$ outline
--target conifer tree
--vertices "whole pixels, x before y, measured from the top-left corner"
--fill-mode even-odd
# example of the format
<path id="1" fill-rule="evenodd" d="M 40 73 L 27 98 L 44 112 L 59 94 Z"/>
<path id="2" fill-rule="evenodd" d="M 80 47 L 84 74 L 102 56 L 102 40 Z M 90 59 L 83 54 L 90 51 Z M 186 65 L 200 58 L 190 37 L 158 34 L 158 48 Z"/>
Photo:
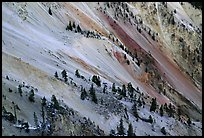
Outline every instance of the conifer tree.
<path id="1" fill-rule="evenodd" d="M 81 91 L 81 96 L 79 97 L 83 100 L 86 98 L 87 94 L 85 88 Z"/>
<path id="2" fill-rule="evenodd" d="M 41 101 L 42 106 L 45 106 L 46 105 L 46 101 L 47 101 L 45 97 L 46 96 L 44 96 Z"/>
<path id="3" fill-rule="evenodd" d="M 58 101 L 55 96 L 56 95 L 52 95 L 51 100 L 54 108 L 58 110 L 59 109 L 59 105 Z"/>
<path id="4" fill-rule="evenodd" d="M 91 97 L 93 102 L 97 104 L 97 98 L 95 92 L 95 88 L 94 90 L 93 85 L 92 83 L 90 90 L 89 89 Z"/>
<path id="5" fill-rule="evenodd" d="M 122 94 L 121 95 L 125 97 L 126 97 L 126 87 L 123 83 L 122 90 Z"/>
<path id="6" fill-rule="evenodd" d="M 28 98 L 31 102 L 35 102 L 34 91 L 35 90 L 31 89 L 30 94 Z"/>
<path id="7" fill-rule="evenodd" d="M 131 123 L 129 123 L 128 130 L 127 132 L 128 136 L 134 136 L 133 128 Z"/>
<path id="8" fill-rule="evenodd" d="M 75 71 L 75 75 L 79 78 L 80 78 L 80 75 L 78 69 Z"/>
<path id="9" fill-rule="evenodd" d="M 67 80 L 68 75 L 67 77 L 67 73 L 64 69 L 61 73 L 63 78 L 64 78 L 65 82 L 67 82 L 68 78 Z"/>
<path id="10" fill-rule="evenodd" d="M 113 83 L 112 86 L 112 92 L 115 92 L 113 93 L 117 92 L 116 88 L 115 87 L 115 83 Z"/>
<path id="11" fill-rule="evenodd" d="M 55 76 L 57 78 L 58 78 L 58 74 L 56 70 L 54 77 Z"/>
<path id="12" fill-rule="evenodd" d="M 118 129 L 118 134 L 120 135 L 124 135 L 125 134 L 124 130 L 125 130 L 123 125 L 123 121 L 121 117 L 120 122 Z"/>
<path id="13" fill-rule="evenodd" d="M 152 98 L 152 100 L 150 108 L 150 112 L 153 111 L 155 112 L 157 104 L 156 102 L 156 98 Z"/>
<path id="14" fill-rule="evenodd" d="M 38 128 L 39 126 L 38 122 L 38 118 L 35 112 L 34 112 L 33 116 L 34 114 L 34 122 L 36 127 Z"/>
<path id="15" fill-rule="evenodd" d="M 22 96 L 22 92 L 21 85 L 18 86 L 18 91 L 20 94 L 20 96 Z"/>
<path id="16" fill-rule="evenodd" d="M 163 105 L 161 105 L 160 108 L 160 115 L 163 116 Z"/>
<path id="17" fill-rule="evenodd" d="M 80 32 L 82 31 L 79 25 L 77 27 L 77 31 Z"/>

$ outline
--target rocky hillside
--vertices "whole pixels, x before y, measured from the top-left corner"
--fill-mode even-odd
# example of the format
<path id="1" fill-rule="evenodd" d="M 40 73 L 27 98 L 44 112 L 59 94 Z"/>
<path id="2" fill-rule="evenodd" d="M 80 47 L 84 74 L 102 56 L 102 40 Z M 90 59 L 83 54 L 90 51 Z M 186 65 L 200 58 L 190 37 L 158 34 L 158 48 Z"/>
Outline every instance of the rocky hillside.
<path id="1" fill-rule="evenodd" d="M 202 22 L 202 8 L 186 2 L 88 2 L 2 2 L 2 135 L 30 135 L 58 135 L 95 136 L 112 135 L 116 136 L 123 135 L 128 136 L 132 135 L 141 136 L 149 135 L 154 136 L 172 135 L 176 136 L 187 135 L 191 136 L 202 135 Z"/>

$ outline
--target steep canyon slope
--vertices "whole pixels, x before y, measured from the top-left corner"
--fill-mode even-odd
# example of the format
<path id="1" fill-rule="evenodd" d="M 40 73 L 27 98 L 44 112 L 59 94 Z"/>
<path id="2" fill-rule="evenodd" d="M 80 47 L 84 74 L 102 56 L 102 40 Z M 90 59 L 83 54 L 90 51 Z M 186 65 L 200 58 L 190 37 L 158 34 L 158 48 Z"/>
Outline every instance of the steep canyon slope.
<path id="1" fill-rule="evenodd" d="M 135 135 L 202 135 L 202 30 L 202 11 L 185 2 L 70 2 L 2 2 L 2 113 L 2 135 L 126 135 L 130 135 L 128 129 L 131 123 Z M 30 132 L 22 132 L 22 122 L 28 122 Z M 152 111 L 153 98 L 156 98 L 156 110 Z M 120 131 L 121 119 L 123 120 L 124 134 Z M 60 108 L 53 100 L 53 95 L 57 98 Z M 44 96 L 47 102 L 43 107 L 41 103 Z M 31 100 L 32 90 L 36 101 Z M 67 82 L 64 74 L 63 69 L 67 74 Z M 163 107 L 164 115 L 160 115 Z"/>

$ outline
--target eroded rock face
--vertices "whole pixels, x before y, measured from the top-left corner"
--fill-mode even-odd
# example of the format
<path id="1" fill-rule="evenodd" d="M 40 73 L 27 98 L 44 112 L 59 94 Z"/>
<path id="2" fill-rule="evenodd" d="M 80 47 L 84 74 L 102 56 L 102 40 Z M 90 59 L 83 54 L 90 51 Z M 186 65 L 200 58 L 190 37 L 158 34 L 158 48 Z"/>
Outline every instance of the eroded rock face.
<path id="1" fill-rule="evenodd" d="M 29 133 L 23 130 L 17 122 L 9 122 L 3 118 L 3 135 L 73 135 L 81 136 L 100 135 L 117 135 L 120 120 L 123 119 L 124 132 L 127 132 L 129 124 L 132 124 L 135 135 L 164 135 L 160 130 L 165 127 L 166 135 L 202 135 L 202 129 L 200 126 L 202 119 L 202 62 L 202 14 L 201 10 L 194 8 L 190 3 L 168 2 L 99 2 L 92 3 L 80 2 L 76 3 L 68 2 L 38 2 L 34 3 L 26 2 L 3 2 L 2 7 L 2 90 L 3 95 L 2 100 L 2 104 L 7 112 L 17 116 L 17 120 L 23 120 L 29 123 Z M 44 108 L 46 121 L 45 130 L 42 134 L 43 127 L 41 100 L 45 95 L 48 106 Z M 52 109 L 52 102 L 51 98 L 54 94 L 62 107 L 61 109 Z M 157 99 L 157 109 L 153 112 L 149 112 L 152 97 Z M 34 90 L 35 102 L 29 102 L 28 98 L 32 89 Z M 92 76 L 100 76 L 100 85 L 93 83 Z M 164 116 L 161 118 L 159 107 L 166 104 L 164 111 Z M 33 116 L 33 111 L 37 116 L 40 124 L 37 128 Z M 62 70 L 67 71 L 67 82 L 62 75 Z M 142 120 L 147 120 L 150 115 L 153 119 L 152 124 Z M 86 91 L 85 98 L 80 99 L 82 91 Z M 99 102 L 93 102 L 93 93 L 95 93 L 95 99 Z M 188 125 L 187 121 L 190 117 L 192 124 Z M 22 92 L 19 92 L 18 86 L 22 86 Z M 81 77 L 75 75 L 76 69 Z M 17 104 L 20 110 L 14 109 Z M 127 87 L 131 83 L 133 89 Z M 113 83 L 115 84 L 115 90 L 112 89 Z M 92 83 L 94 90 L 90 90 Z M 58 77 L 53 76 L 56 72 Z M 180 109 L 181 114 L 176 110 Z"/>

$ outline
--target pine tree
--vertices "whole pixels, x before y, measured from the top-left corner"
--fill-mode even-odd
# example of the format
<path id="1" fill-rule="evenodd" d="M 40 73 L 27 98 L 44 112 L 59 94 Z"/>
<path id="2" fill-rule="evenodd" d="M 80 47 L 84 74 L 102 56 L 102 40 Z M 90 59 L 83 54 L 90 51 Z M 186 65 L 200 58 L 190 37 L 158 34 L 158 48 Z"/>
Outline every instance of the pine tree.
<path id="1" fill-rule="evenodd" d="M 78 69 L 75 71 L 75 75 L 79 78 L 80 78 L 80 75 Z"/>
<path id="2" fill-rule="evenodd" d="M 149 122 L 152 123 L 153 123 L 153 119 L 151 115 L 149 115 Z"/>
<path id="3" fill-rule="evenodd" d="M 52 15 L 51 8 L 49 6 L 49 11 L 48 11 L 50 15 Z"/>
<path id="4" fill-rule="evenodd" d="M 89 89 L 91 97 L 93 102 L 97 104 L 97 98 L 95 92 L 95 88 L 94 90 L 93 85 L 92 83 L 90 90 Z"/>
<path id="5" fill-rule="evenodd" d="M 83 100 L 86 98 L 87 94 L 85 88 L 81 91 L 81 96 L 79 97 Z"/>
<path id="6" fill-rule="evenodd" d="M 192 124 L 190 117 L 189 117 L 187 121 L 187 122 L 190 127 L 191 122 Z"/>
<path id="7" fill-rule="evenodd" d="M 163 112 L 163 105 L 161 105 L 160 108 L 160 114 L 162 117 L 164 113 Z"/>
<path id="8" fill-rule="evenodd" d="M 55 96 L 56 95 L 52 95 L 52 96 L 51 100 L 54 108 L 58 110 L 59 109 L 59 105 L 58 101 Z"/>
<path id="9" fill-rule="evenodd" d="M 69 30 L 73 31 L 72 30 L 72 28 L 71 21 L 69 21 L 68 31 Z"/>
<path id="10" fill-rule="evenodd" d="M 35 90 L 31 89 L 30 94 L 28 98 L 31 102 L 35 102 L 34 91 Z"/>
<path id="11" fill-rule="evenodd" d="M 20 96 L 22 96 L 22 92 L 21 85 L 18 86 L 18 91 L 20 94 Z"/>
<path id="12" fill-rule="evenodd" d="M 133 98 L 133 94 L 134 88 L 132 86 L 131 82 L 129 82 L 127 88 L 128 89 L 130 98 Z"/>
<path id="13" fill-rule="evenodd" d="M 33 117 L 34 115 L 34 122 L 37 129 L 39 126 L 38 122 L 38 118 L 35 112 L 34 111 Z"/>
<path id="14" fill-rule="evenodd" d="M 133 114 L 137 119 L 137 121 L 139 117 L 137 109 L 137 105 L 136 102 L 135 102 L 132 107 Z"/>
<path id="15" fill-rule="evenodd" d="M 111 129 L 110 134 L 110 136 L 115 136 L 115 130 Z"/>
<path id="16" fill-rule="evenodd" d="M 120 122 L 118 129 L 118 134 L 120 135 L 124 135 L 125 134 L 124 130 L 125 130 L 123 125 L 123 121 L 121 117 Z"/>
<path id="17" fill-rule="evenodd" d="M 79 25 L 77 27 L 77 31 L 80 32 L 82 31 Z"/>
<path id="18" fill-rule="evenodd" d="M 65 82 L 67 82 L 68 78 L 67 80 L 68 75 L 67 77 L 67 73 L 64 69 L 61 73 L 63 78 L 64 78 Z"/>
<path id="19" fill-rule="evenodd" d="M 45 97 L 46 96 L 44 96 L 41 101 L 42 106 L 45 106 L 46 105 L 46 101 L 47 101 Z"/>
<path id="20" fill-rule="evenodd" d="M 103 93 L 105 93 L 106 89 L 107 86 L 105 85 L 104 84 Z"/>
<path id="21" fill-rule="evenodd" d="M 133 128 L 131 123 L 130 122 L 127 133 L 129 137 L 130 136 L 134 136 Z"/>
<path id="22" fill-rule="evenodd" d="M 175 112 L 173 108 L 171 103 L 169 103 L 169 107 L 168 114 L 169 112 L 169 117 L 174 117 L 174 112 Z"/>
<path id="23" fill-rule="evenodd" d="M 150 108 L 150 112 L 153 111 L 155 112 L 157 104 L 156 102 L 156 98 L 152 98 L 152 100 Z"/>
<path id="24" fill-rule="evenodd" d="M 76 26 L 74 21 L 73 24 L 73 28 L 77 27 Z"/>
<path id="25" fill-rule="evenodd" d="M 58 78 L 58 74 L 56 70 L 54 77 L 55 76 L 57 78 Z"/>
<path id="26" fill-rule="evenodd" d="M 113 93 L 117 92 L 116 88 L 115 87 L 115 83 L 113 83 L 112 86 L 112 92 L 115 92 Z"/>
<path id="27" fill-rule="evenodd" d="M 125 97 L 126 97 L 126 87 L 123 83 L 122 90 L 122 94 L 121 95 Z"/>
<path id="28" fill-rule="evenodd" d="M 161 131 L 165 136 L 166 134 L 166 132 L 165 127 L 163 127 L 162 126 Z"/>

